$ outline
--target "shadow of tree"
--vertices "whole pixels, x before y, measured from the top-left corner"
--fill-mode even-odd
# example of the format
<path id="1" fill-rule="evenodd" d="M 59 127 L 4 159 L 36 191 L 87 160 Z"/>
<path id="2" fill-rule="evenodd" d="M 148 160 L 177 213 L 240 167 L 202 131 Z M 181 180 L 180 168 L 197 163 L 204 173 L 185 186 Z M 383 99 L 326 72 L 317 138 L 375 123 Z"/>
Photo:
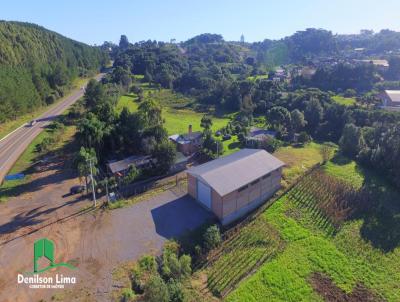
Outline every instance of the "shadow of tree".
<path id="1" fill-rule="evenodd" d="M 347 157 L 346 157 L 339 153 L 336 153 L 334 157 L 333 157 L 331 161 L 335 164 L 340 165 L 345 165 L 350 163 L 351 161 L 352 160 Z"/>
<path id="2" fill-rule="evenodd" d="M 364 182 L 360 191 L 366 192 L 365 196 L 367 196 L 365 202 L 369 203 L 369 206 L 360 208 L 351 219 L 362 219 L 363 221 L 360 231 L 361 236 L 375 247 L 385 252 L 390 252 L 400 245 L 400 193 L 398 189 L 386 182 L 384 178 L 361 166 L 357 166 L 358 171 L 364 175 Z"/>
<path id="3" fill-rule="evenodd" d="M 228 145 L 228 149 L 232 150 L 231 149 L 239 148 L 240 146 L 240 142 L 233 142 Z"/>

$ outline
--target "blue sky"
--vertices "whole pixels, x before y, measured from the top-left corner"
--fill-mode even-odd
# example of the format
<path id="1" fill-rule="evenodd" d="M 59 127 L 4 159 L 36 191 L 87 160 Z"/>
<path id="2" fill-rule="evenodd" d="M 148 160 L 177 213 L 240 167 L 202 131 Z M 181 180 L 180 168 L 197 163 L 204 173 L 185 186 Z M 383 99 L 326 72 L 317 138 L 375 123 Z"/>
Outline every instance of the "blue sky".
<path id="1" fill-rule="evenodd" d="M 209 32 L 222 34 L 226 40 L 239 40 L 240 34 L 244 34 L 246 41 L 260 41 L 266 38 L 277 39 L 309 27 L 325 28 L 335 33 L 357 33 L 361 29 L 372 29 L 376 31 L 387 28 L 400 31 L 400 0 L 394 0 L 259 0 L 142 0 L 115 0 L 111 1 L 91 0 L 42 0 L 30 1 L 15 0 L 1 2 L 0 19 L 33 22 L 77 40 L 91 44 L 100 44 L 105 40 L 117 42 L 121 34 L 126 34 L 131 42 L 150 39 L 168 41 L 172 38 L 182 41 L 201 33 Z"/>

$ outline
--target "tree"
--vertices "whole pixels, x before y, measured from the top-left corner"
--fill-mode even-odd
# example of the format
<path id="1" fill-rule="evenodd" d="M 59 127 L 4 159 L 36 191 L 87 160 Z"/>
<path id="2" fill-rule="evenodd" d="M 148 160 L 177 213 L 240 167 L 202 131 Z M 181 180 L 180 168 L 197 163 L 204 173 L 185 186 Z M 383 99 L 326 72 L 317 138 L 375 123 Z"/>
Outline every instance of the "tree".
<path id="1" fill-rule="evenodd" d="M 222 154 L 223 154 L 223 143 L 219 140 L 213 137 L 211 130 L 210 130 L 205 129 L 203 133 L 202 152 L 207 156 L 211 158 L 215 158 Z"/>
<path id="2" fill-rule="evenodd" d="M 85 186 L 87 194 L 88 192 L 88 182 L 87 178 L 91 171 L 93 175 L 97 175 L 98 171 L 96 167 L 97 163 L 97 159 L 95 150 L 93 149 L 87 149 L 83 147 L 81 147 L 80 151 L 77 153 L 74 159 L 74 164 L 78 172 L 78 173 L 80 180 L 83 176 L 85 179 Z M 91 161 L 92 167 L 92 171 L 90 169 L 89 161 Z"/>
<path id="3" fill-rule="evenodd" d="M 284 107 L 279 106 L 275 106 L 270 109 L 267 113 L 267 120 L 275 129 L 281 126 L 288 128 L 289 125 L 290 127 L 291 116 L 289 111 Z"/>
<path id="4" fill-rule="evenodd" d="M 91 79 L 86 87 L 84 97 L 85 104 L 86 108 L 90 109 L 94 108 L 97 104 L 104 100 L 105 94 L 102 84 L 93 79 Z"/>
<path id="5" fill-rule="evenodd" d="M 312 97 L 310 101 L 307 103 L 304 115 L 307 121 L 309 127 L 312 132 L 314 132 L 319 125 L 323 117 L 323 115 L 324 111 L 322 106 L 318 99 Z"/>
<path id="6" fill-rule="evenodd" d="M 200 127 L 206 130 L 209 130 L 212 126 L 212 121 L 211 117 L 210 117 L 206 115 L 204 115 L 201 120 Z"/>
<path id="7" fill-rule="evenodd" d="M 129 43 L 128 39 L 126 35 L 121 35 L 119 43 L 119 47 L 121 50 L 125 50 L 129 47 Z"/>
<path id="8" fill-rule="evenodd" d="M 163 279 L 157 274 L 153 274 L 145 286 L 144 291 L 146 301 L 153 302 L 169 302 L 170 298 L 169 291 L 168 293 L 168 288 Z"/>
<path id="9" fill-rule="evenodd" d="M 360 128 L 351 123 L 345 125 L 342 136 L 340 139 L 339 143 L 340 149 L 342 153 L 352 158 L 355 158 L 358 154 L 362 147 L 364 143 L 364 142 Z"/>
<path id="10" fill-rule="evenodd" d="M 181 283 L 173 280 L 172 279 L 169 283 L 168 281 L 168 289 L 170 297 L 170 302 L 181 302 L 186 301 L 184 289 Z"/>
<path id="11" fill-rule="evenodd" d="M 166 173 L 169 171 L 175 160 L 176 155 L 175 146 L 171 141 L 166 140 L 156 146 L 154 151 L 152 155 L 156 162 L 157 171 L 158 172 L 156 173 L 161 175 Z"/>
<path id="12" fill-rule="evenodd" d="M 400 80 L 400 57 L 398 56 L 393 56 L 389 58 L 389 68 L 387 72 L 387 75 L 390 80 Z"/>
<path id="13" fill-rule="evenodd" d="M 142 102 L 141 102 L 138 108 L 138 111 L 144 122 L 146 127 L 150 127 L 162 124 L 163 121 L 161 116 L 162 110 L 161 106 L 155 101 L 153 100 L 146 100 Z"/>
<path id="14" fill-rule="evenodd" d="M 207 250 L 210 250 L 217 247 L 221 242 L 222 240 L 220 231 L 218 226 L 217 225 L 213 225 L 209 227 L 208 227 L 203 236 L 204 246 Z"/>
<path id="15" fill-rule="evenodd" d="M 99 148 L 102 144 L 104 135 L 105 124 L 103 122 L 99 121 L 97 117 L 93 113 L 89 113 L 87 118 L 83 119 L 78 125 L 78 131 L 77 135 L 82 144 L 86 147 L 91 148 L 96 147 L 99 152 Z"/>
<path id="16" fill-rule="evenodd" d="M 260 145 L 259 147 L 267 151 L 268 152 L 272 153 L 274 152 L 283 145 L 283 142 L 275 138 L 271 138 L 261 141 Z"/>
<path id="17" fill-rule="evenodd" d="M 296 109 L 292 111 L 290 115 L 291 115 L 291 125 L 294 132 L 298 132 L 302 130 L 305 126 L 307 123 L 304 117 L 304 115 L 300 110 Z"/>
<path id="18" fill-rule="evenodd" d="M 299 133 L 298 140 L 297 138 L 298 143 L 302 144 L 306 144 L 310 142 L 311 141 L 311 137 L 310 136 L 307 132 L 303 131 Z"/>

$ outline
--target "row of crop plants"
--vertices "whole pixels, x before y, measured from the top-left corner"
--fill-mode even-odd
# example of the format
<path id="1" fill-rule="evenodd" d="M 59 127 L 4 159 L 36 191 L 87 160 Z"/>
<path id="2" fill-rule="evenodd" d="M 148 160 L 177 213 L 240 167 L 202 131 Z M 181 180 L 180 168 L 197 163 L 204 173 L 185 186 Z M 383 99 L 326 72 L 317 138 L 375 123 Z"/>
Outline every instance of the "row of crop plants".
<path id="1" fill-rule="evenodd" d="M 251 273 L 262 264 L 276 255 L 279 251 L 283 249 L 284 243 L 276 232 L 263 217 L 259 217 L 225 241 L 219 249 L 213 252 L 204 268 L 206 269 L 208 280 L 207 278 L 208 287 L 213 294 L 217 296 L 223 297 L 239 283 L 244 278 Z"/>

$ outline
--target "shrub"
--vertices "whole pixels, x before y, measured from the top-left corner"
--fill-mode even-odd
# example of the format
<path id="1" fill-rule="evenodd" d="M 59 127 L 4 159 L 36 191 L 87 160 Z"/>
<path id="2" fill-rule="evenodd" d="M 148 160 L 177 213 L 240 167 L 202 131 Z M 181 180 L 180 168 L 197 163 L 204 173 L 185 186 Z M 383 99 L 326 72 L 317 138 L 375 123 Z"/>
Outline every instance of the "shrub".
<path id="1" fill-rule="evenodd" d="M 154 272 L 156 269 L 156 261 L 154 257 L 149 255 L 146 255 L 141 258 L 138 262 L 141 269 L 150 272 Z"/>
<path id="2" fill-rule="evenodd" d="M 299 133 L 298 140 L 297 138 L 298 143 L 305 144 L 310 142 L 311 141 L 311 137 L 310 136 L 307 132 L 303 131 Z"/>
<path id="3" fill-rule="evenodd" d="M 122 291 L 121 295 L 122 295 L 121 301 L 126 302 L 133 301 L 135 297 L 135 294 L 131 288 L 124 288 Z"/>
<path id="4" fill-rule="evenodd" d="M 135 166 L 131 166 L 127 175 L 123 178 L 123 182 L 124 184 L 128 184 L 132 183 L 139 177 L 140 173 L 140 172 Z"/>
<path id="5" fill-rule="evenodd" d="M 53 144 L 55 143 L 55 141 L 53 137 L 47 137 L 43 139 L 41 143 L 37 144 L 36 148 L 37 152 L 42 153 L 48 152 Z"/>
<path id="6" fill-rule="evenodd" d="M 169 293 L 168 288 L 164 281 L 158 274 L 153 274 L 150 278 L 146 285 L 144 290 L 145 292 L 145 297 L 146 301 L 153 302 L 168 302 L 170 301 L 170 297 Z"/>
<path id="7" fill-rule="evenodd" d="M 179 260 L 180 264 L 180 268 L 181 274 L 183 277 L 189 277 L 192 271 L 191 266 L 191 257 L 188 255 L 182 255 Z"/>
<path id="8" fill-rule="evenodd" d="M 55 102 L 56 98 L 54 95 L 50 95 L 46 97 L 45 101 L 47 105 L 53 104 Z"/>
<path id="9" fill-rule="evenodd" d="M 274 152 L 283 145 L 283 142 L 279 140 L 274 138 L 269 138 L 271 139 L 264 140 L 260 142 L 259 147 L 267 151 L 268 152 L 272 153 Z"/>
<path id="10" fill-rule="evenodd" d="M 170 300 L 172 302 L 182 302 L 186 300 L 185 297 L 182 284 L 178 282 L 172 281 L 168 283 L 168 289 Z"/>
<path id="11" fill-rule="evenodd" d="M 203 236 L 204 243 L 204 247 L 208 250 L 210 250 L 216 247 L 220 244 L 222 240 L 221 238 L 221 234 L 218 226 L 216 225 L 212 225 L 206 230 Z"/>

